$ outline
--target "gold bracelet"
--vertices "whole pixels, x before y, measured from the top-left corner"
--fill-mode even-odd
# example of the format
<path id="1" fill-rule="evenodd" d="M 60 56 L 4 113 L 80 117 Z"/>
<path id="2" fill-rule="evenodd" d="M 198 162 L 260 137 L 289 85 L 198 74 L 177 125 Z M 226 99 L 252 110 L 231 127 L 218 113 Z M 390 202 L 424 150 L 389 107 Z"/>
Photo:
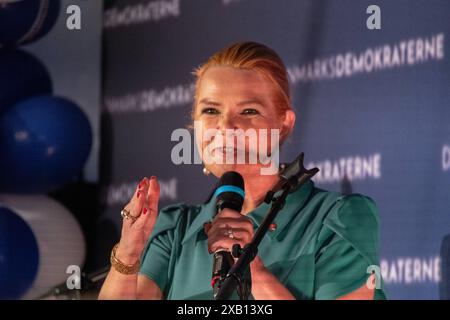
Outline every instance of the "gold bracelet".
<path id="1" fill-rule="evenodd" d="M 138 273 L 138 272 L 140 268 L 140 262 L 139 258 L 138 261 L 132 265 L 129 265 L 125 264 L 118 259 L 116 257 L 116 253 L 119 243 L 117 243 L 113 248 L 111 254 L 110 260 L 111 264 L 117 272 L 121 273 L 122 274 L 129 275 Z"/>

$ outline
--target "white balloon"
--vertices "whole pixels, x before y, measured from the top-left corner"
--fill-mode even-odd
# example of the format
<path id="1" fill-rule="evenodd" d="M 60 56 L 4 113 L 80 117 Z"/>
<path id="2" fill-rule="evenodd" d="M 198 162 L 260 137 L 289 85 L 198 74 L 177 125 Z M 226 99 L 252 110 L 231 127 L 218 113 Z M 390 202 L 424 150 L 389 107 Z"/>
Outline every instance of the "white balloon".
<path id="1" fill-rule="evenodd" d="M 20 217 L 26 221 L 32 230 L 38 243 L 39 255 L 39 265 L 37 275 L 32 286 L 21 299 L 34 299 L 44 294 L 56 286 L 65 283 L 70 274 L 66 273 L 67 268 L 72 265 L 79 266 L 81 270 L 84 263 L 86 248 L 83 233 L 78 223 L 71 213 L 62 205 L 56 201 L 46 196 L 40 195 L 25 196 L 19 195 L 0 195 L 0 203 L 17 213 Z"/>

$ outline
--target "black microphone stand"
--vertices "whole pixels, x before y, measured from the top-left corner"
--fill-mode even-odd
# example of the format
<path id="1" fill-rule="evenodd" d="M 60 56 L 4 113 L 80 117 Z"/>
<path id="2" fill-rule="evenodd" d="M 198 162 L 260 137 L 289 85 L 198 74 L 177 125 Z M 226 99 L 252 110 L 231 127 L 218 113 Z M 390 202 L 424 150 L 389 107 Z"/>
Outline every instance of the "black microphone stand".
<path id="1" fill-rule="evenodd" d="M 304 155 L 302 152 L 293 162 L 285 167 L 280 174 L 280 181 L 272 190 L 268 191 L 264 201 L 269 204 L 273 203 L 268 213 L 254 235 L 252 241 L 248 244 L 241 248 L 239 244 L 235 244 L 232 249 L 233 256 L 238 259 L 232 267 L 223 281 L 220 285 L 219 291 L 215 297 L 216 300 L 228 300 L 236 288 L 238 288 L 238 293 L 241 300 L 247 300 L 250 293 L 250 287 L 249 280 L 244 277 L 248 269 L 251 262 L 256 256 L 258 252 L 258 247 L 272 222 L 283 207 L 287 196 L 293 189 L 300 187 L 314 176 L 319 170 L 317 167 L 309 170 L 305 169 L 303 163 Z M 281 196 L 274 197 L 275 193 L 282 190 Z"/>

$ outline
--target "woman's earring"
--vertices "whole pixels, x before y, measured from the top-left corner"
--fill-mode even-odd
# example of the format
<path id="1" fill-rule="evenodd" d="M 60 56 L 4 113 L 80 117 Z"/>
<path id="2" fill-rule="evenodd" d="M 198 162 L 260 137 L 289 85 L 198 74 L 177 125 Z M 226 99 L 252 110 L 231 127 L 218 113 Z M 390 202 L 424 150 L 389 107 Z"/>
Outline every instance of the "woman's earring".
<path id="1" fill-rule="evenodd" d="M 211 172 L 205 167 L 203 169 L 203 174 L 207 176 L 209 176 Z"/>

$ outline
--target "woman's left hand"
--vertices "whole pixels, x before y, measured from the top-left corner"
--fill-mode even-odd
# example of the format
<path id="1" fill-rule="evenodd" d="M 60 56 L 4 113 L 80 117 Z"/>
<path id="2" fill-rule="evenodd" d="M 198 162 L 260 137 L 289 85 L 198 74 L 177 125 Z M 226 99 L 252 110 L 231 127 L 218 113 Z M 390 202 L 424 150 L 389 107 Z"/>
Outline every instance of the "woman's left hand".
<path id="1" fill-rule="evenodd" d="M 212 222 L 206 223 L 204 227 L 208 238 L 208 247 L 209 253 L 213 253 L 220 249 L 225 249 L 231 252 L 234 244 L 240 244 L 242 249 L 246 244 L 250 243 L 253 237 L 253 224 L 251 219 L 233 210 L 225 208 L 216 215 Z"/>
<path id="2" fill-rule="evenodd" d="M 251 219 L 231 209 L 224 209 L 209 223 L 205 223 L 204 228 L 208 238 L 208 249 L 210 254 L 220 249 L 225 249 L 231 252 L 234 244 L 238 243 L 242 247 L 251 242 L 253 235 L 253 224 Z M 295 298 L 289 291 L 264 265 L 258 255 L 250 264 L 252 287 L 252 295 L 256 300 L 263 299 L 275 299 L 282 300 Z M 231 230 L 233 238 L 229 237 L 228 230 Z"/>

